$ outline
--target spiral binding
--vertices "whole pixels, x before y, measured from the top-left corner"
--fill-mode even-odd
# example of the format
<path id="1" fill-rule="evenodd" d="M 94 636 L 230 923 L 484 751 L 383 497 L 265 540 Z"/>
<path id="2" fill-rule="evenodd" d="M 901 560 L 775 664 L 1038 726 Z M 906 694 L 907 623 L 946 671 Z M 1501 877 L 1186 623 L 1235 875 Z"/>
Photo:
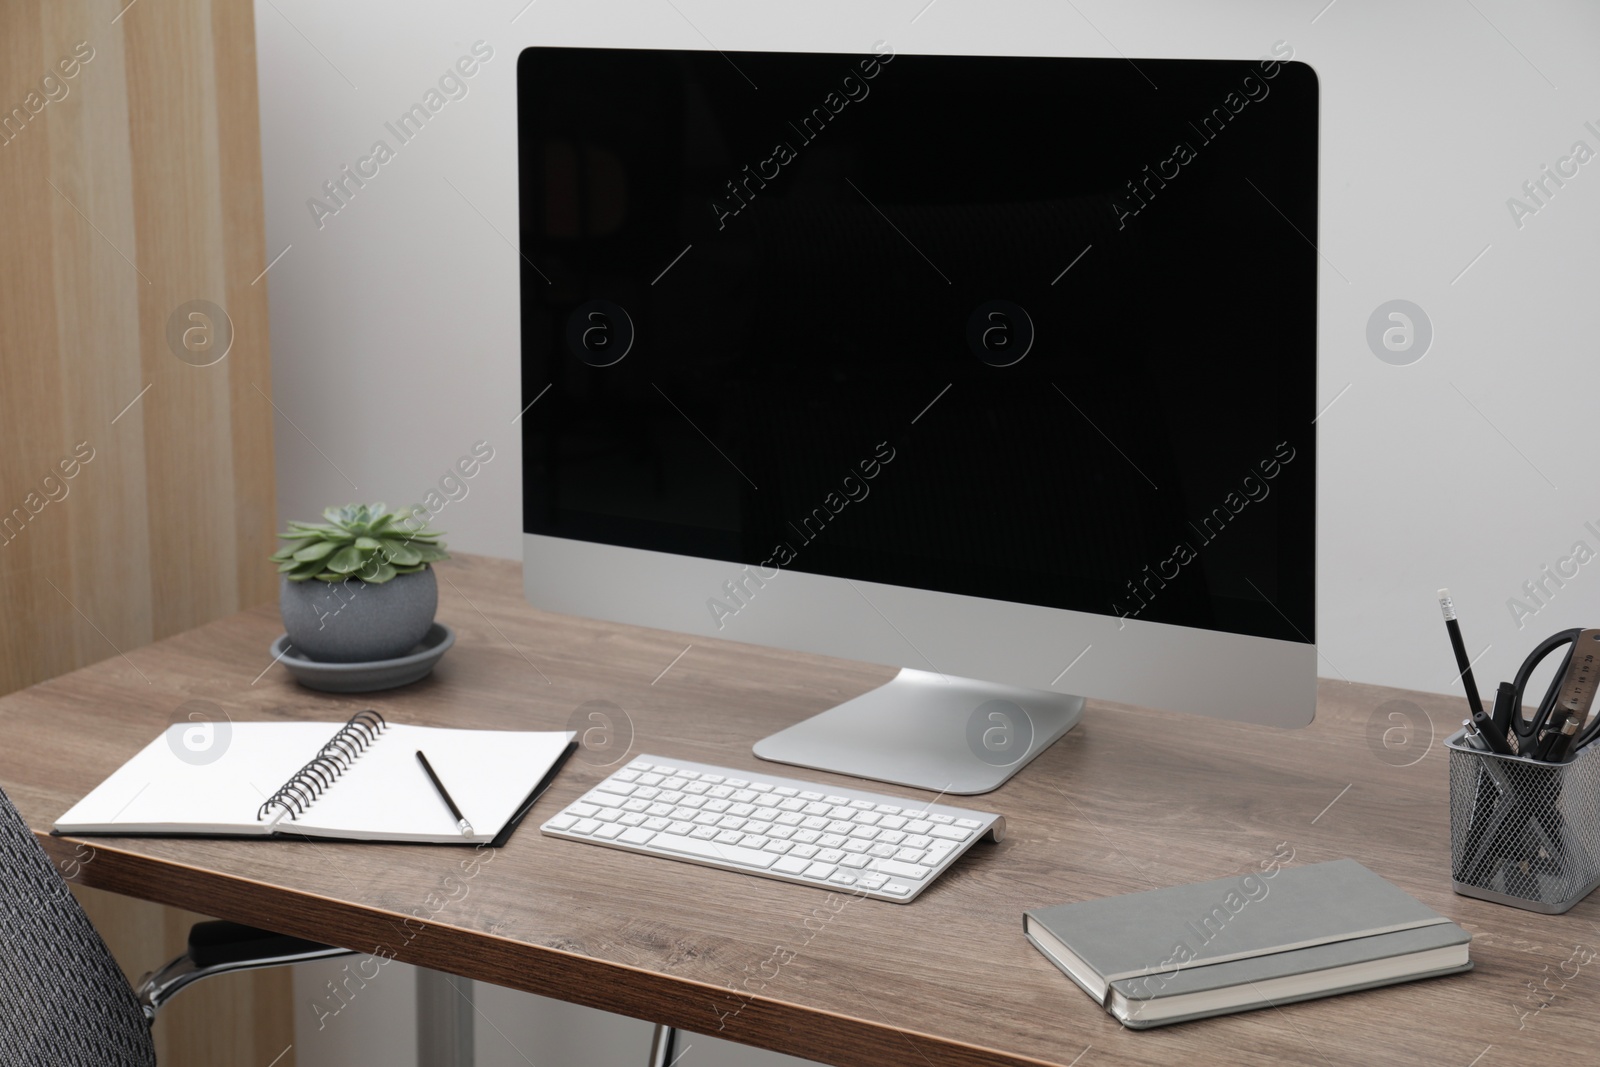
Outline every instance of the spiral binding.
<path id="1" fill-rule="evenodd" d="M 381 714 L 369 708 L 353 715 L 319 751 L 316 756 L 302 767 L 258 809 L 258 821 L 265 819 L 270 808 L 281 807 L 291 820 L 304 813 L 321 794 L 336 781 L 388 726 Z"/>

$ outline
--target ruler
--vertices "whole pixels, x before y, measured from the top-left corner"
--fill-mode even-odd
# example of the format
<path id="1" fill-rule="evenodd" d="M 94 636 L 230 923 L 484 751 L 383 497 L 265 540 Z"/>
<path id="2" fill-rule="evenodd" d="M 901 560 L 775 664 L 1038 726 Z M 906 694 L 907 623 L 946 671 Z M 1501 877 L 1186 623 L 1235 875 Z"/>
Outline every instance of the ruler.
<path id="1" fill-rule="evenodd" d="M 1559 684 L 1557 699 L 1552 711 L 1563 710 L 1571 717 L 1584 724 L 1600 688 L 1600 629 L 1584 629 L 1576 638 Z"/>

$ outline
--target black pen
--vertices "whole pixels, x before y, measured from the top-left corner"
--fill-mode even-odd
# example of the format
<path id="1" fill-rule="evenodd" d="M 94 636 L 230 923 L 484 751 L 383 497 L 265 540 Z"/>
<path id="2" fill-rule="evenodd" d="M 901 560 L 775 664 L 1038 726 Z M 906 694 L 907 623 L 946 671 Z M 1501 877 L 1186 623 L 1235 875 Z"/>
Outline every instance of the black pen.
<path id="1" fill-rule="evenodd" d="M 1471 711 L 1475 721 L 1481 722 L 1484 715 L 1481 699 L 1472 674 L 1470 661 L 1465 648 L 1453 603 L 1448 588 L 1440 588 L 1438 592 L 1439 602 L 1444 615 L 1447 629 Z"/>
<path id="2" fill-rule="evenodd" d="M 453 800 L 422 751 L 418 750 L 415 755 L 438 794 L 447 806 L 452 816 L 456 818 L 459 830 L 464 835 L 472 835 L 473 829 Z"/>

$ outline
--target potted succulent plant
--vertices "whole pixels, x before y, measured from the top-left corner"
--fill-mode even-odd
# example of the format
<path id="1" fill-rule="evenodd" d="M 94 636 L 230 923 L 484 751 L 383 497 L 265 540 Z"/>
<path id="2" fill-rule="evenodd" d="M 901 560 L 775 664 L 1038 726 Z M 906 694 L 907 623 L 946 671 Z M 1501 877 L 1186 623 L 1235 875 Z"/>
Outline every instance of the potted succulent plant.
<path id="1" fill-rule="evenodd" d="M 422 640 L 432 624 L 437 605 L 437 585 L 430 563 L 450 558 L 439 541 L 440 532 L 427 529 L 426 512 L 418 506 L 391 511 L 382 503 L 330 507 L 323 512 L 326 523 L 289 522 L 287 530 L 277 535 L 288 542 L 270 557 L 284 576 L 279 604 L 290 645 L 300 654 L 318 660 L 349 663 L 382 661 L 406 655 Z"/>

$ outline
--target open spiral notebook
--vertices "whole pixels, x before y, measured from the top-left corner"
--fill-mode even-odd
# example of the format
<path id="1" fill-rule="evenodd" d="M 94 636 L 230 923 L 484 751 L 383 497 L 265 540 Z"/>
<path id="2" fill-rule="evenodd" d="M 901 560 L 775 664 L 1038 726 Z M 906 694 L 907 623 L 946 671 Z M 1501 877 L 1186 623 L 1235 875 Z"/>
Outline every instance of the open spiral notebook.
<path id="1" fill-rule="evenodd" d="M 425 727 L 386 722 L 376 711 L 360 711 L 347 722 L 253 722 L 177 724 L 155 739 L 58 819 L 53 830 L 60 834 L 274 836 L 377 841 L 502 845 L 575 747 L 571 731 L 511 731 Z M 422 750 L 475 832 L 465 835 L 415 757 Z"/>

